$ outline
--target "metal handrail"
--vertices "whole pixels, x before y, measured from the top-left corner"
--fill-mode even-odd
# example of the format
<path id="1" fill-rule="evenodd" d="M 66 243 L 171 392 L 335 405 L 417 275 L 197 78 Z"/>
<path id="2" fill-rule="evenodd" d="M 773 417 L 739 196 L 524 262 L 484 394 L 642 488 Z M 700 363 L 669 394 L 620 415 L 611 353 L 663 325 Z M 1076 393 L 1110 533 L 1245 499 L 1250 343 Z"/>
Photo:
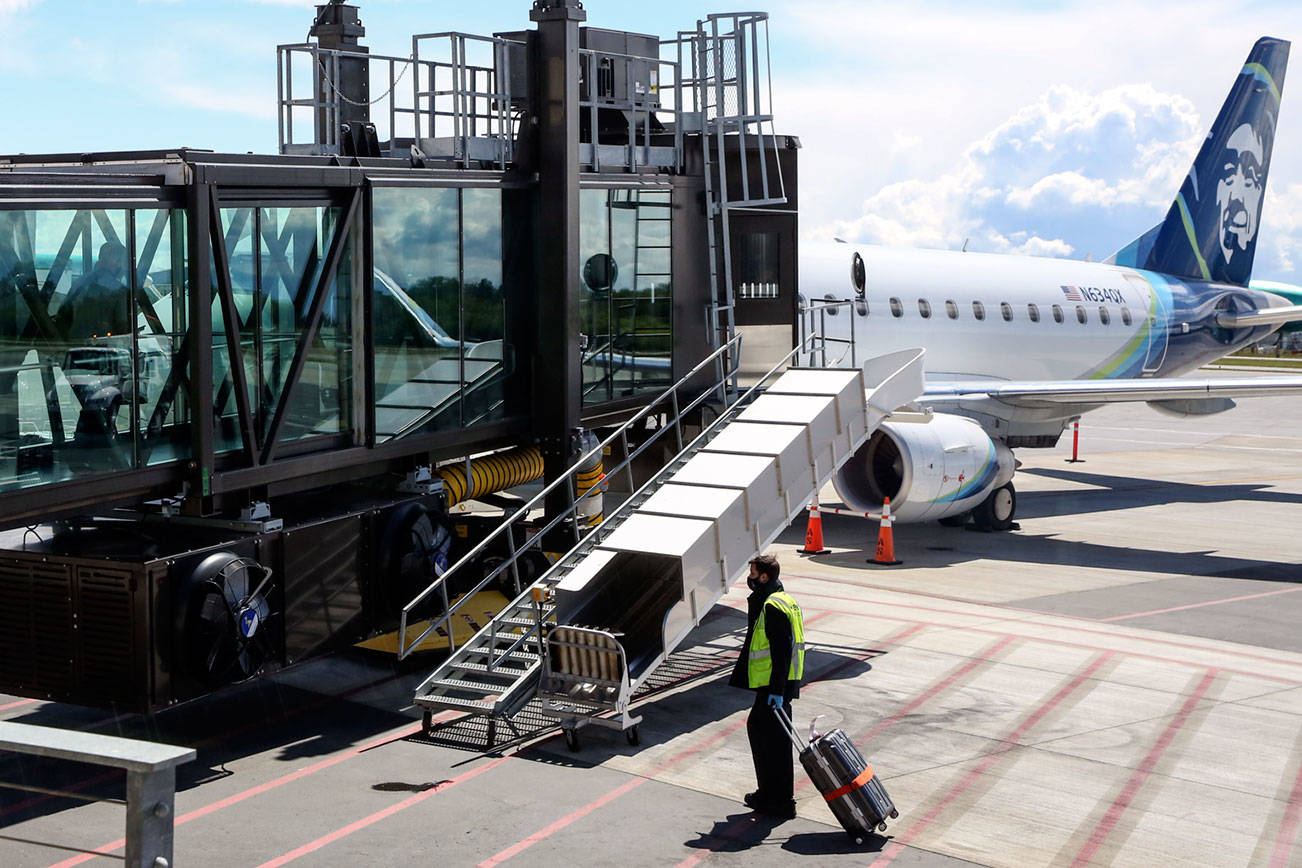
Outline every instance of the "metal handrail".
<path id="1" fill-rule="evenodd" d="M 603 479 L 627 469 L 631 488 L 633 462 L 670 427 L 660 429 L 635 449 L 628 450 L 628 431 L 667 401 L 673 408 L 676 423 L 686 414 L 717 392 L 719 386 L 733 371 L 722 371 L 724 355 L 732 353 L 728 366 L 734 370 L 738 365 L 741 334 L 736 336 L 703 359 L 676 383 L 641 409 L 623 425 L 578 459 L 567 472 L 549 484 L 512 514 L 511 518 L 494 530 L 409 602 L 402 610 L 399 631 L 399 658 L 403 659 L 433 632 L 450 621 L 459 610 L 459 604 L 445 604 L 445 612 L 415 639 L 407 642 L 407 624 L 412 611 L 436 591 L 441 591 L 446 602 L 446 589 L 451 578 L 486 551 L 503 533 L 507 533 L 513 555 L 482 578 L 462 599 L 467 600 L 486 587 L 509 567 L 518 584 L 517 554 L 511 530 L 518 520 L 526 516 L 565 484 L 570 506 L 538 530 L 538 536 L 543 536 L 571 516 L 578 508 L 577 479 L 580 467 L 618 440 L 622 440 L 625 458 L 604 475 Z M 678 390 L 713 363 L 721 368 L 715 387 L 705 390 L 685 406 L 679 406 Z M 583 535 L 575 523 L 575 547 L 595 530 Z M 452 631 L 448 629 L 449 652 L 455 651 L 456 645 Z M 681 445 L 681 429 L 675 426 Z"/>
<path id="2" fill-rule="evenodd" d="M 733 401 L 685 447 L 680 441 L 678 453 L 656 474 L 604 519 L 601 524 L 591 530 L 584 540 L 599 544 L 627 517 L 627 513 L 635 509 L 664 484 L 662 477 L 665 471 L 683 456 L 700 450 L 718 434 L 724 424 L 731 421 L 735 410 L 745 404 L 768 381 L 784 371 L 791 361 L 806 349 L 806 344 L 822 340 L 822 336 L 810 335 L 803 340 L 748 389 Z M 523 631 L 512 645 L 498 653 L 497 657 L 507 657 L 519 650 L 522 645 L 541 630 L 541 618 L 539 623 Z M 496 641 L 499 620 L 504 614 L 498 612 L 483 629 L 491 631 L 491 635 Z M 495 640 L 490 646 L 488 669 L 492 671 L 496 659 L 493 655 L 496 644 Z M 567 558 L 562 558 L 551 569 L 559 567 Z"/>
<path id="3" fill-rule="evenodd" d="M 848 351 L 850 363 L 849 367 L 858 367 L 855 305 L 867 303 L 861 300 L 849 299 L 833 301 L 827 300 L 801 303 L 797 311 L 802 334 L 811 335 L 814 331 L 814 318 L 818 318 L 818 335 L 820 339 L 818 367 L 829 367 L 826 351 L 829 343 L 847 345 L 840 356 L 832 361 L 830 367 L 841 367 Z M 849 338 L 827 337 L 827 318 L 829 310 L 835 315 L 844 307 L 849 309 Z M 812 347 L 809 358 L 811 364 L 815 361 Z"/>

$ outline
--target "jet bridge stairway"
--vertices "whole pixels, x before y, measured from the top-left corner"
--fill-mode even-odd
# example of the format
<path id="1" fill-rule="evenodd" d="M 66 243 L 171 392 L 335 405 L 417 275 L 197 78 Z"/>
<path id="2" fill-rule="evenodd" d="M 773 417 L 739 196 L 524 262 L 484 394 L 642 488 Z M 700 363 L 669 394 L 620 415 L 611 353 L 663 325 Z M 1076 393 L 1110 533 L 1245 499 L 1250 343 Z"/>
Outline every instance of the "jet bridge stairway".
<path id="1" fill-rule="evenodd" d="M 736 401 L 656 475 L 468 642 L 450 655 L 418 688 L 414 702 L 424 710 L 428 730 L 434 711 L 457 710 L 490 716 L 490 742 L 497 719 L 507 722 L 537 695 L 541 667 L 540 630 L 559 625 L 595 626 L 620 638 L 627 661 L 625 696 L 646 680 L 708 612 L 755 555 L 772 542 L 893 410 L 916 399 L 922 392 L 922 351 L 910 350 L 870 360 L 860 369 L 777 368 Z"/>

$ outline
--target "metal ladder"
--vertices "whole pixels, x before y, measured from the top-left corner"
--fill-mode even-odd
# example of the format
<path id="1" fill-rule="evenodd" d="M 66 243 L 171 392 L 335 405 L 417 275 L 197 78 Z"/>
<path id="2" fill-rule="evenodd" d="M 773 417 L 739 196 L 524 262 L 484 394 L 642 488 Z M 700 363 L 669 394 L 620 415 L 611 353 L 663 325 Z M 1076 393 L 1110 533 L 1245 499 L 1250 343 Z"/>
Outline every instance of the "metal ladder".
<path id="1" fill-rule="evenodd" d="M 730 211 L 784 204 L 786 200 L 773 123 L 768 47 L 768 16 L 764 13 L 728 13 L 712 15 L 697 22 L 697 31 L 689 36 L 693 46 L 690 90 L 702 123 L 701 138 L 706 198 L 710 212 L 707 229 L 711 299 L 707 314 L 715 347 L 735 335 L 735 301 L 730 237 Z M 737 137 L 736 161 L 740 178 L 740 189 L 728 187 L 730 158 L 726 146 L 730 133 Z M 759 178 L 751 179 L 750 155 L 758 156 Z M 771 180 L 770 162 L 777 175 Z M 736 378 L 729 385 L 736 392 Z M 722 275 L 718 271 L 722 252 Z"/>

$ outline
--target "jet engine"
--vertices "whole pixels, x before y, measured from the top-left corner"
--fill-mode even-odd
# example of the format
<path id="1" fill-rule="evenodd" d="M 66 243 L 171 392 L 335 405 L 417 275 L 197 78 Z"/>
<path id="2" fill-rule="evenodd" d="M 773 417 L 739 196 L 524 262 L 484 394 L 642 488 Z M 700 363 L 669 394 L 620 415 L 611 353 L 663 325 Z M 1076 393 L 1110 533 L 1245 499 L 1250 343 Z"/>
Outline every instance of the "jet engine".
<path id="1" fill-rule="evenodd" d="M 901 522 L 948 519 L 965 513 L 983 504 L 993 492 L 1007 485 L 1013 477 L 1016 462 L 1011 451 L 1003 442 L 992 440 L 980 426 L 967 418 L 937 413 L 925 422 L 885 422 L 834 476 L 834 485 L 842 500 L 855 511 L 880 511 L 885 497 L 890 497 L 892 517 Z"/>

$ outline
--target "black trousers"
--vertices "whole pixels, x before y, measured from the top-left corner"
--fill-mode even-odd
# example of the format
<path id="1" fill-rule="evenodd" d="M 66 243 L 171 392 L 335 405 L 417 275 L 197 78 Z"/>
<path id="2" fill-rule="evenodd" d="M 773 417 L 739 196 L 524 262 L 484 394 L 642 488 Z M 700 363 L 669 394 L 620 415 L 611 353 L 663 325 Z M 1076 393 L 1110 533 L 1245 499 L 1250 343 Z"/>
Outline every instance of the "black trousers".
<path id="1" fill-rule="evenodd" d="M 793 800 L 794 778 L 791 741 L 779 722 L 773 709 L 768 706 L 768 691 L 761 690 L 756 692 L 756 699 L 747 720 L 747 732 L 757 779 L 759 798 L 766 803 L 780 807 Z M 791 716 L 791 704 L 788 700 L 782 705 L 787 714 Z"/>

